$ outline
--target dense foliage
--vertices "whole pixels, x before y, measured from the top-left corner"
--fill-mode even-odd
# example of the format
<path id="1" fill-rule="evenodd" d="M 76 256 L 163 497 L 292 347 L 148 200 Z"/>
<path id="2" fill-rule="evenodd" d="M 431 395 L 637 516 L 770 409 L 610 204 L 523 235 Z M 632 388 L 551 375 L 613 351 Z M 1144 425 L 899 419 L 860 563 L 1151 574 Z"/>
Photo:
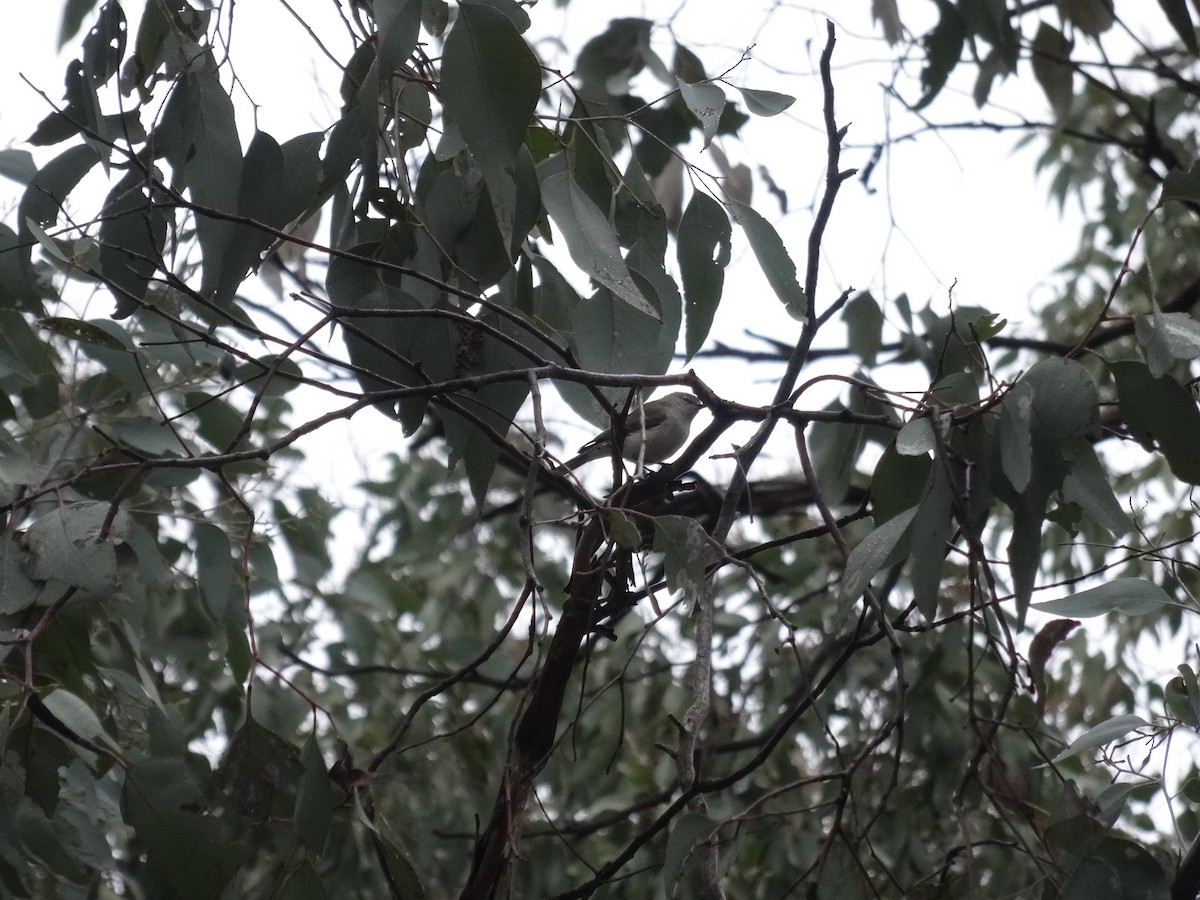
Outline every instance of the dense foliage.
<path id="1" fill-rule="evenodd" d="M 545 8 L 506 0 L 337 2 L 337 33 L 307 33 L 342 73 L 336 102 L 307 109 L 314 131 L 273 135 L 259 129 L 238 70 L 243 4 L 69 0 L 62 34 L 79 48 L 29 145 L 0 151 L 0 173 L 22 186 L 0 238 L 0 897 L 957 897 L 1196 898 L 1200 882 L 1195 746 L 1200 692 L 1190 641 L 1200 588 L 1192 485 L 1200 484 L 1200 422 L 1188 365 L 1200 355 L 1198 234 L 1200 50 L 1187 4 L 978 0 L 870 4 L 898 66 L 888 92 L 934 130 L 948 87 L 973 84 L 981 125 L 1037 143 L 1054 199 L 1080 207 L 1087 223 L 1038 334 L 1015 335 L 988 309 L 829 287 L 818 276 L 840 193 L 871 156 L 844 161 L 835 27 L 802 37 L 820 49 L 809 136 L 826 148 L 821 178 L 805 246 L 787 246 L 751 190 L 782 198 L 785 188 L 719 150 L 797 112 L 792 96 L 742 83 L 648 19 L 619 18 L 578 49 L 535 40 Z M 578 478 L 555 464 L 574 450 L 553 436 L 568 407 L 593 425 L 627 429 L 653 387 L 692 390 L 707 410 L 683 453 L 662 467 L 612 459 Z M 725 284 L 744 245 L 791 324 L 759 346 L 710 330 L 721 304 L 749 302 Z M 352 417 L 399 448 L 363 471 L 354 511 L 321 485 L 319 455 L 347 467 L 342 424 Z M 672 366 L 683 357 L 749 359 L 771 402 Z M 1034 80 L 1047 102 L 1018 115 L 990 105 L 1006 85 Z M 763 453 L 772 437 L 796 466 L 785 474 Z M 932 24 L 923 35 L 905 29 L 910 6 Z"/>

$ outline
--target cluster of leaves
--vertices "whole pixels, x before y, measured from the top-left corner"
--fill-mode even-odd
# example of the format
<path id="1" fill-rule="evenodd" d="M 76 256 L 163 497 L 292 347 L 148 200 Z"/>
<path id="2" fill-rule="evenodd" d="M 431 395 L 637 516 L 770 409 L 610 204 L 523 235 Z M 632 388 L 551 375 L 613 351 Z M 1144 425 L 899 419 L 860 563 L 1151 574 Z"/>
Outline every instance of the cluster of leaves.
<path id="1" fill-rule="evenodd" d="M 1064 3 L 1057 26 L 1035 5 L 939 0 L 917 105 L 929 108 L 969 49 L 982 105 L 996 80 L 1029 59 L 1056 112 L 1046 154 L 1059 198 L 1101 185 L 1105 202 L 1063 299 L 1046 311 L 1050 340 L 1012 338 L 986 309 L 912 310 L 907 300 L 819 291 L 819 251 L 842 183 L 831 27 L 821 62 L 827 168 L 803 269 L 749 201 L 748 173 L 719 154 L 719 141 L 789 107 L 790 97 L 709 77 L 698 55 L 676 43 L 668 68 L 644 19 L 618 19 L 580 50 L 572 73 L 555 72 L 533 52 L 531 11 L 511 0 L 345 3 L 340 113 L 326 130 L 284 138 L 240 130 L 224 16 L 174 0 L 148 0 L 130 42 L 126 3 L 71 2 L 67 23 L 94 20 L 66 74 L 65 98 L 29 140 L 57 150 L 39 166 L 24 149 L 0 152 L 2 172 L 25 185 L 12 226 L 0 225 L 0 503 L 6 517 L 0 566 L 0 834 L 0 896 L 497 896 L 646 895 L 655 883 L 685 896 L 960 896 L 973 890 L 1083 897 L 1166 896 L 1173 871 L 1147 801 L 1169 784 L 1116 753 L 1093 765 L 1092 750 L 1200 725 L 1200 687 L 1191 668 L 1163 688 L 1141 680 L 1129 650 L 1147 621 L 1180 630 L 1196 587 L 1186 486 L 1199 483 L 1200 416 L 1186 386 L 1186 364 L 1200 355 L 1199 273 L 1184 251 L 1200 195 L 1197 142 L 1186 123 L 1159 131 L 1156 109 L 1190 116 L 1196 44 L 1184 4 L 1162 3 L 1181 46 L 1137 49 L 1131 62 L 1162 79 L 1154 95 L 1134 96 L 1072 57 L 1119 21 L 1104 3 Z M 614 488 L 601 498 L 549 463 L 541 400 L 546 383 L 596 423 L 629 410 L 636 388 L 684 382 L 704 400 L 712 421 L 675 462 L 648 476 L 613 465 Z M 753 408 L 667 370 L 681 342 L 689 359 L 705 345 L 722 292 L 737 224 L 794 327 L 773 368 L 775 403 Z M 374 407 L 416 440 L 371 481 L 355 540 L 330 552 L 347 519 L 320 490 L 300 486 L 305 454 L 335 421 Z M 757 425 L 723 484 L 685 473 L 739 421 Z M 803 476 L 762 479 L 758 456 L 774 430 L 793 438 Z M 1071 597 L 1034 604 L 1038 589 L 1107 571 L 1123 577 Z M 289 300 L 255 301 L 246 281 L 262 265 L 295 289 Z M 890 389 L 882 364 L 901 361 L 927 376 L 923 397 Z M 1066 617 L 1110 617 L 1112 646 L 1097 646 Z M 87 319 L 74 311 L 91 293 L 113 299 L 113 315 Z M 850 346 L 813 350 L 819 332 L 843 320 Z M 843 393 L 824 409 L 807 407 L 813 386 L 835 380 Z M 807 377 L 817 352 L 849 361 L 844 373 Z M 875 2 L 890 39 L 904 37 L 895 2 Z M 1175 507 L 1150 524 L 1123 494 Z M 724 175 L 714 180 L 686 160 L 710 147 Z M 1196 877 L 1183 865 L 1172 896 L 1195 896 Z M 1086 277 L 1105 288 L 1091 304 L 1075 302 Z M 1127 278 L 1139 240 L 1147 264 Z"/>

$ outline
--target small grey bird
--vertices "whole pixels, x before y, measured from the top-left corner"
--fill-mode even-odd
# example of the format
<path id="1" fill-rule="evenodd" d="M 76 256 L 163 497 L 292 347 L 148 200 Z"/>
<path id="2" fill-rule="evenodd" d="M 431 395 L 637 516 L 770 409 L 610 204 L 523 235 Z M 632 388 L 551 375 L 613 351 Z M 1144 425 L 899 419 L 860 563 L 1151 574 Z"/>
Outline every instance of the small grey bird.
<path id="1" fill-rule="evenodd" d="M 692 394 L 684 392 L 674 392 L 630 412 L 623 429 L 622 455 L 631 462 L 640 459 L 647 464 L 663 462 L 683 447 L 689 437 L 692 420 L 703 407 L 702 402 Z M 613 433 L 610 427 L 581 447 L 577 455 L 561 467 L 566 470 L 574 469 L 590 461 L 611 456 L 613 449 Z"/>

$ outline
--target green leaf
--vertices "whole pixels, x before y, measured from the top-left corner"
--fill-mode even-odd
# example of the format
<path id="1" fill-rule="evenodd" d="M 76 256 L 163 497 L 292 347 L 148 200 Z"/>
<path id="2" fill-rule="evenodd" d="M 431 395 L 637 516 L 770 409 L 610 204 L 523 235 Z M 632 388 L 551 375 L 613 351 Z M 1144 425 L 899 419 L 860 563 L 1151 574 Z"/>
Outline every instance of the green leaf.
<path id="1" fill-rule="evenodd" d="M 442 62 L 441 96 L 448 119 L 454 123 L 479 163 L 485 170 L 493 159 L 500 168 L 510 166 L 524 140 L 541 91 L 541 71 L 535 56 L 507 16 L 478 2 L 461 4 L 456 21 L 446 41 Z"/>
<path id="2" fill-rule="evenodd" d="M 1159 201 L 1160 205 L 1170 200 L 1187 203 L 1200 203 L 1200 161 L 1194 161 L 1186 172 L 1178 169 L 1173 169 L 1167 173 L 1163 180 L 1162 189 Z"/>
<path id="3" fill-rule="evenodd" d="M 581 269 L 639 312 L 656 320 L 661 318 L 660 312 L 653 307 L 636 284 L 622 256 L 614 227 L 565 168 L 566 160 L 562 153 L 537 166 L 546 210 L 565 239 L 572 258 Z"/>
<path id="4" fill-rule="evenodd" d="M 324 846 L 328 832 L 335 800 L 333 788 L 315 735 L 310 734 L 306 740 L 301 752 L 300 760 L 303 771 L 296 800 L 293 822 L 298 839 L 313 856 L 319 856 Z"/>
<path id="5" fill-rule="evenodd" d="M 524 151 L 524 143 L 541 90 L 541 70 L 536 57 L 515 26 L 511 15 L 477 1 L 460 5 L 458 17 L 447 39 L 443 56 L 441 91 L 447 121 L 456 128 L 484 174 L 504 247 L 514 247 L 525 235 L 515 224 L 518 196 L 516 163 L 518 151 Z M 522 227 L 526 232 L 536 217 L 536 212 Z M 526 14 L 510 4 L 509 14 L 515 9 L 523 18 Z"/>
<path id="6" fill-rule="evenodd" d="M 1154 378 L 1145 364 L 1129 361 L 1110 364 L 1116 381 L 1120 410 L 1131 435 L 1149 449 L 1158 446 L 1176 477 L 1190 484 L 1200 484 L 1200 455 L 1195 452 L 1200 445 L 1200 416 L 1194 400 L 1186 389 L 1170 377 Z"/>
<path id="7" fill-rule="evenodd" d="M 276 890 L 271 896 L 271 900 L 323 900 L 328 896 L 319 875 L 308 858 L 304 858 L 293 868 L 286 875 Z"/>
<path id="8" fill-rule="evenodd" d="M 1005 394 L 1000 407 L 1000 448 L 1001 468 L 1016 492 L 1023 492 L 1029 484 L 1032 474 L 1032 440 L 1031 427 L 1034 399 L 1033 388 L 1028 382 L 1020 381 Z"/>
<path id="9" fill-rule="evenodd" d="M 38 171 L 32 155 L 29 151 L 9 148 L 0 150 L 0 176 L 10 179 L 20 184 L 28 186 Z"/>
<path id="10" fill-rule="evenodd" d="M 1142 347 L 1144 357 L 1154 377 L 1162 377 L 1176 360 L 1190 360 L 1200 357 L 1200 324 L 1188 313 L 1164 313 L 1156 309 L 1153 313 L 1135 317 L 1135 328 L 1138 341 Z"/>
<path id="11" fill-rule="evenodd" d="M 214 620 L 221 622 L 225 621 L 231 606 L 236 606 L 241 600 L 237 591 L 232 553 L 228 536 L 222 528 L 209 523 L 198 523 L 195 528 L 197 580 L 208 609 Z"/>
<path id="12" fill-rule="evenodd" d="M 40 291 L 34 289 L 33 270 L 30 261 L 30 249 L 28 245 L 22 246 L 23 240 L 7 225 L 0 223 L 0 312 L 20 309 L 39 313 L 43 310 L 39 295 Z"/>
<path id="13" fill-rule="evenodd" d="M 258 130 L 252 139 L 243 162 L 237 204 L 238 214 L 273 229 L 282 230 L 308 210 L 317 200 L 320 162 L 318 152 L 324 136 L 319 133 L 310 133 L 291 139 L 282 147 L 267 133 Z M 259 267 L 264 251 L 277 239 L 271 231 L 242 223 L 232 223 L 227 244 L 223 251 L 222 266 L 211 285 L 213 302 L 220 306 L 228 306 L 249 270 Z"/>
<path id="14" fill-rule="evenodd" d="M 203 67 L 186 73 L 176 86 L 163 111 L 161 123 L 156 133 L 157 146 L 171 164 L 181 185 L 188 189 L 193 203 L 218 213 L 237 214 L 243 164 L 233 105 L 213 69 Z M 228 249 L 237 234 L 235 223 L 195 210 L 196 228 L 202 252 L 201 292 L 212 297 L 222 285 Z"/>
<path id="15" fill-rule="evenodd" d="M 76 35 L 82 26 L 84 21 L 97 4 L 97 0 L 67 0 L 63 7 L 57 45 L 58 49 L 62 49 L 68 41 Z"/>
<path id="16" fill-rule="evenodd" d="M 1090 750 L 1098 748 L 1124 737 L 1139 728 L 1151 726 L 1148 722 L 1136 715 L 1129 714 L 1111 718 L 1084 732 L 1050 762 L 1057 763 Z"/>
<path id="17" fill-rule="evenodd" d="M 798 284 L 796 267 L 774 227 L 749 206 L 730 199 L 729 204 L 735 220 L 743 229 L 758 262 L 771 287 L 790 315 L 797 320 L 803 320 L 808 311 L 808 300 L 802 287 Z"/>
<path id="18" fill-rule="evenodd" d="M 940 582 L 948 547 L 947 541 L 953 529 L 953 496 L 943 460 L 936 460 L 928 493 L 921 502 L 911 526 L 909 543 L 910 567 L 909 574 L 917 607 L 928 622 L 935 621 L 940 597 Z"/>
<path id="19" fill-rule="evenodd" d="M 1085 367 L 1073 360 L 1061 358 L 1052 358 L 1039 361 L 1026 372 L 1020 383 L 1029 385 L 1033 393 L 1030 427 L 1034 440 L 1044 439 L 1048 444 L 1087 433 L 1093 427 L 1098 415 L 1099 393 L 1095 383 Z"/>
<path id="20" fill-rule="evenodd" d="M 211 900 L 222 895 L 224 888 L 250 851 L 244 840 L 230 832 L 227 818 L 208 815 L 205 796 L 196 785 L 182 760 L 159 757 L 134 764 L 126 771 L 122 807 L 127 822 L 135 831 L 144 849 L 148 868 L 170 887 L 170 895 L 181 900 Z"/>
<path id="21" fill-rule="evenodd" d="M 1094 588 L 1082 591 L 1059 599 L 1031 604 L 1034 608 L 1056 616 L 1087 618 L 1114 612 L 1127 616 L 1141 615 L 1178 606 L 1162 588 L 1151 582 L 1137 578 L 1119 578 Z"/>
<path id="22" fill-rule="evenodd" d="M 848 331 L 848 348 L 862 359 L 864 365 L 870 366 L 875 364 L 876 358 L 882 346 L 882 332 L 884 318 L 882 310 L 870 292 L 865 291 L 852 298 L 846 305 L 842 317 Z"/>
<path id="23" fill-rule="evenodd" d="M 844 604 L 855 601 L 867 589 L 871 580 L 883 566 L 888 558 L 906 535 L 918 511 L 918 507 L 913 507 L 899 514 L 876 528 L 863 539 L 850 553 L 846 563 L 845 572 L 838 590 L 839 603 Z"/>
<path id="24" fill-rule="evenodd" d="M 32 179 L 22 197 L 17 214 L 22 241 L 30 239 L 24 224 L 30 219 L 43 227 L 49 227 L 57 221 L 61 209 L 74 188 L 100 160 L 100 156 L 89 145 L 80 145 L 68 149 L 41 168 Z M 25 260 L 29 259 L 30 251 L 26 249 L 22 251 Z"/>
<path id="25" fill-rule="evenodd" d="M 107 744 L 110 748 L 119 749 L 117 744 L 106 732 L 98 716 L 84 699 L 62 688 L 57 688 L 42 698 L 43 705 L 56 719 L 77 735 L 95 744 Z M 87 759 L 95 759 L 90 754 Z"/>
<path id="26" fill-rule="evenodd" d="M 913 456 L 900 455 L 893 442 L 886 447 L 873 472 L 870 489 L 873 502 L 872 507 L 876 522 L 886 522 L 905 510 L 919 505 L 925 498 L 933 466 L 943 464 L 939 461 L 935 462 L 928 454 Z"/>
<path id="27" fill-rule="evenodd" d="M 121 351 L 126 349 L 124 344 L 103 328 L 96 324 L 75 319 L 58 317 L 45 317 L 37 321 L 39 327 L 66 339 L 96 345 L 110 350 Z"/>
<path id="28" fill-rule="evenodd" d="M 1159 4 L 1171 25 L 1180 37 L 1191 54 L 1196 56 L 1200 51 L 1200 47 L 1197 43 L 1195 27 L 1191 19 L 1186 0 L 1159 0 Z"/>
<path id="29" fill-rule="evenodd" d="M 287 741 L 248 716 L 246 720 L 230 740 L 216 773 L 217 785 L 228 793 L 236 809 L 253 820 L 262 821 L 273 812 L 276 797 L 282 789 L 291 787 L 304 770 L 296 750 Z"/>
<path id="30" fill-rule="evenodd" d="M 101 502 L 85 501 L 60 505 L 41 516 L 26 531 L 23 541 L 28 561 L 25 573 L 32 579 L 44 581 L 53 579 L 102 596 L 118 594 L 121 589 L 121 556 L 129 551 L 124 543 L 128 530 L 128 518 L 122 511 L 113 516 L 111 504 Z"/>
<path id="31" fill-rule="evenodd" d="M 1040 25 L 1033 43 L 1032 65 L 1035 77 L 1049 101 L 1057 122 L 1061 124 L 1069 114 L 1073 99 L 1073 79 L 1074 69 L 1070 62 L 1071 44 L 1058 29 L 1043 21 Z"/>
<path id="32" fill-rule="evenodd" d="M 966 32 L 960 13 L 948 0 L 936 0 L 939 16 L 938 24 L 923 38 L 926 62 L 921 74 L 921 82 L 924 93 L 914 109 L 919 110 L 930 104 L 947 82 L 949 75 L 958 64 L 966 36 Z"/>
<path id="33" fill-rule="evenodd" d="M 1109 29 L 1116 22 L 1113 0 L 1056 0 L 1056 4 L 1065 20 L 1081 32 L 1093 38 L 1097 37 Z"/>
<path id="34" fill-rule="evenodd" d="M 813 467 L 827 502 L 836 505 L 842 503 L 856 469 L 856 465 L 862 449 L 864 430 L 860 424 L 839 422 L 817 422 L 810 427 L 808 438 Z M 846 409 L 840 402 L 835 401 L 826 407 L 826 411 L 840 411 Z M 851 409 L 859 402 L 857 392 L 851 401 Z"/>
<path id="35" fill-rule="evenodd" d="M 426 30 L 435 37 L 442 35 L 449 21 L 449 7 L 446 0 L 423 0 L 421 21 Z"/>
<path id="36" fill-rule="evenodd" d="M 379 391 L 453 377 L 455 362 L 454 326 L 443 318 L 417 318 L 426 309 L 446 306 L 440 290 L 415 278 L 357 260 L 341 257 L 330 261 L 325 287 L 335 304 L 369 313 L 361 316 L 344 315 L 345 338 L 352 362 L 361 370 L 354 373 L 366 391 Z M 434 241 L 425 230 L 399 224 L 381 229 L 380 239 L 347 248 L 353 256 L 423 271 L 438 271 L 443 260 Z M 410 434 L 423 421 L 428 402 L 424 397 L 414 397 L 380 403 L 381 410 L 394 417 L 398 413 L 405 431 Z"/>
<path id="37" fill-rule="evenodd" d="M 923 456 L 936 448 L 936 440 L 930 418 L 925 416 L 911 420 L 905 424 L 896 437 L 895 442 L 896 451 L 903 456 Z"/>
<path id="38" fill-rule="evenodd" d="M 624 17 L 611 20 L 605 32 L 589 40 L 579 53 L 576 69 L 581 81 L 581 91 L 590 98 L 598 99 L 629 93 L 629 81 L 645 66 L 645 51 L 649 49 L 649 36 L 654 23 L 647 19 Z"/>
<path id="39" fill-rule="evenodd" d="M 460 459 L 464 462 L 474 498 L 481 508 L 500 452 L 494 439 L 474 421 L 447 408 L 440 411 L 448 445 L 451 450 L 451 466 Z M 530 390 L 527 380 L 519 379 L 492 384 L 475 391 L 464 391 L 453 398 L 467 411 L 473 414 L 496 435 L 507 435 Z M 529 363 L 529 358 L 513 347 L 481 332 L 474 334 L 466 327 L 460 327 L 456 335 L 455 377 L 514 371 Z M 508 333 L 517 342 L 526 333 L 491 312 L 483 312 L 476 319 L 498 331 Z"/>
<path id="40" fill-rule="evenodd" d="M 1110 476 L 1098 457 L 1091 443 L 1082 437 L 1064 445 L 1063 452 L 1070 465 L 1070 470 L 1063 482 L 1062 492 L 1065 499 L 1078 504 L 1093 521 L 1115 537 L 1120 537 L 1133 530 L 1134 524 L 1115 496 L 1110 481 Z"/>
<path id="41" fill-rule="evenodd" d="M 101 211 L 102 222 L 99 231 L 99 273 L 113 293 L 116 305 L 113 317 L 119 319 L 130 315 L 138 308 L 145 297 L 150 280 L 160 266 L 168 228 L 166 215 L 152 200 L 146 190 L 145 177 L 135 169 L 118 183 L 109 194 Z"/>
<path id="42" fill-rule="evenodd" d="M 755 115 L 767 117 L 775 116 L 791 107 L 794 103 L 796 98 L 790 95 L 768 90 L 743 88 L 737 88 L 744 98 L 748 110 Z"/>
<path id="43" fill-rule="evenodd" d="M 686 322 L 685 353 L 689 359 L 697 353 L 707 337 L 722 294 L 725 271 L 730 259 L 732 229 L 728 218 L 720 204 L 703 191 L 694 190 L 680 220 L 677 236 L 677 254 L 684 291 Z"/>
<path id="44" fill-rule="evenodd" d="M 13 536 L 7 534 L 0 538 L 0 614 L 7 615 L 17 613 L 35 604 L 43 585 L 34 581 L 24 572 L 25 554 Z"/>
<path id="45" fill-rule="evenodd" d="M 398 896 L 415 900 L 423 900 L 426 896 L 419 874 L 406 853 L 398 837 L 390 829 L 385 822 L 379 829 L 377 850 L 381 861 L 386 868 L 389 880 L 398 890 Z"/>
<path id="46" fill-rule="evenodd" d="M 709 83 L 700 83 L 692 84 L 682 80 L 677 80 L 681 95 L 688 109 L 701 125 L 703 137 L 702 147 L 706 148 L 716 134 L 726 102 L 725 94 L 717 85 Z"/>
<path id="47" fill-rule="evenodd" d="M 1171 895 L 1171 885 L 1162 864 L 1143 846 L 1131 840 L 1106 834 L 1093 851 L 1072 872 L 1057 894 L 1059 900 L 1163 900 Z"/>
<path id="48" fill-rule="evenodd" d="M 390 74 L 398 69 L 413 51 L 418 41 L 422 9 L 422 0 L 377 0 L 372 6 L 379 39 L 379 64 L 382 71 Z"/>
<path id="49" fill-rule="evenodd" d="M 1193 669 L 1185 663 L 1179 665 L 1177 669 L 1180 673 L 1180 678 L 1184 686 L 1187 701 L 1191 714 L 1191 724 L 1195 727 L 1200 726 L 1200 680 Z"/>
<path id="50" fill-rule="evenodd" d="M 94 25 L 81 43 L 83 74 L 93 84 L 97 86 L 105 84 L 118 72 L 125 50 L 128 28 L 120 3 L 111 1 L 104 4 Z"/>
<path id="51" fill-rule="evenodd" d="M 707 580 L 706 568 L 723 557 L 723 551 L 704 530 L 696 520 L 688 517 L 669 515 L 656 517 L 654 522 L 655 535 L 653 549 L 664 554 L 664 563 L 668 588 L 671 592 L 682 590 L 686 598 L 695 599 L 700 595 Z"/>
<path id="52" fill-rule="evenodd" d="M 687 812 L 677 817 L 672 822 L 663 859 L 662 875 L 666 896 L 673 894 L 684 874 L 687 863 L 697 843 L 707 839 L 712 832 L 717 828 L 717 824 L 704 815 Z"/>

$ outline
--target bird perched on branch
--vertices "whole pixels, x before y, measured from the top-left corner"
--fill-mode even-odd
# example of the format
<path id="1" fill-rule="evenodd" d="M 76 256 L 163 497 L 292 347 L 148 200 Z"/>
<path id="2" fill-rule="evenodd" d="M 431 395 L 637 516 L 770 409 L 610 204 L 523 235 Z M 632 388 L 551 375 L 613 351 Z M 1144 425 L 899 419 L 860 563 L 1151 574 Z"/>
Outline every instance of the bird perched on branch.
<path id="1" fill-rule="evenodd" d="M 703 407 L 702 402 L 691 393 L 675 392 L 646 404 L 639 410 L 635 409 L 628 416 L 622 429 L 622 457 L 647 464 L 663 462 L 679 450 L 688 439 L 692 420 Z M 614 433 L 610 427 L 581 447 L 578 454 L 561 467 L 565 470 L 574 469 L 590 461 L 611 456 L 614 448 Z"/>

